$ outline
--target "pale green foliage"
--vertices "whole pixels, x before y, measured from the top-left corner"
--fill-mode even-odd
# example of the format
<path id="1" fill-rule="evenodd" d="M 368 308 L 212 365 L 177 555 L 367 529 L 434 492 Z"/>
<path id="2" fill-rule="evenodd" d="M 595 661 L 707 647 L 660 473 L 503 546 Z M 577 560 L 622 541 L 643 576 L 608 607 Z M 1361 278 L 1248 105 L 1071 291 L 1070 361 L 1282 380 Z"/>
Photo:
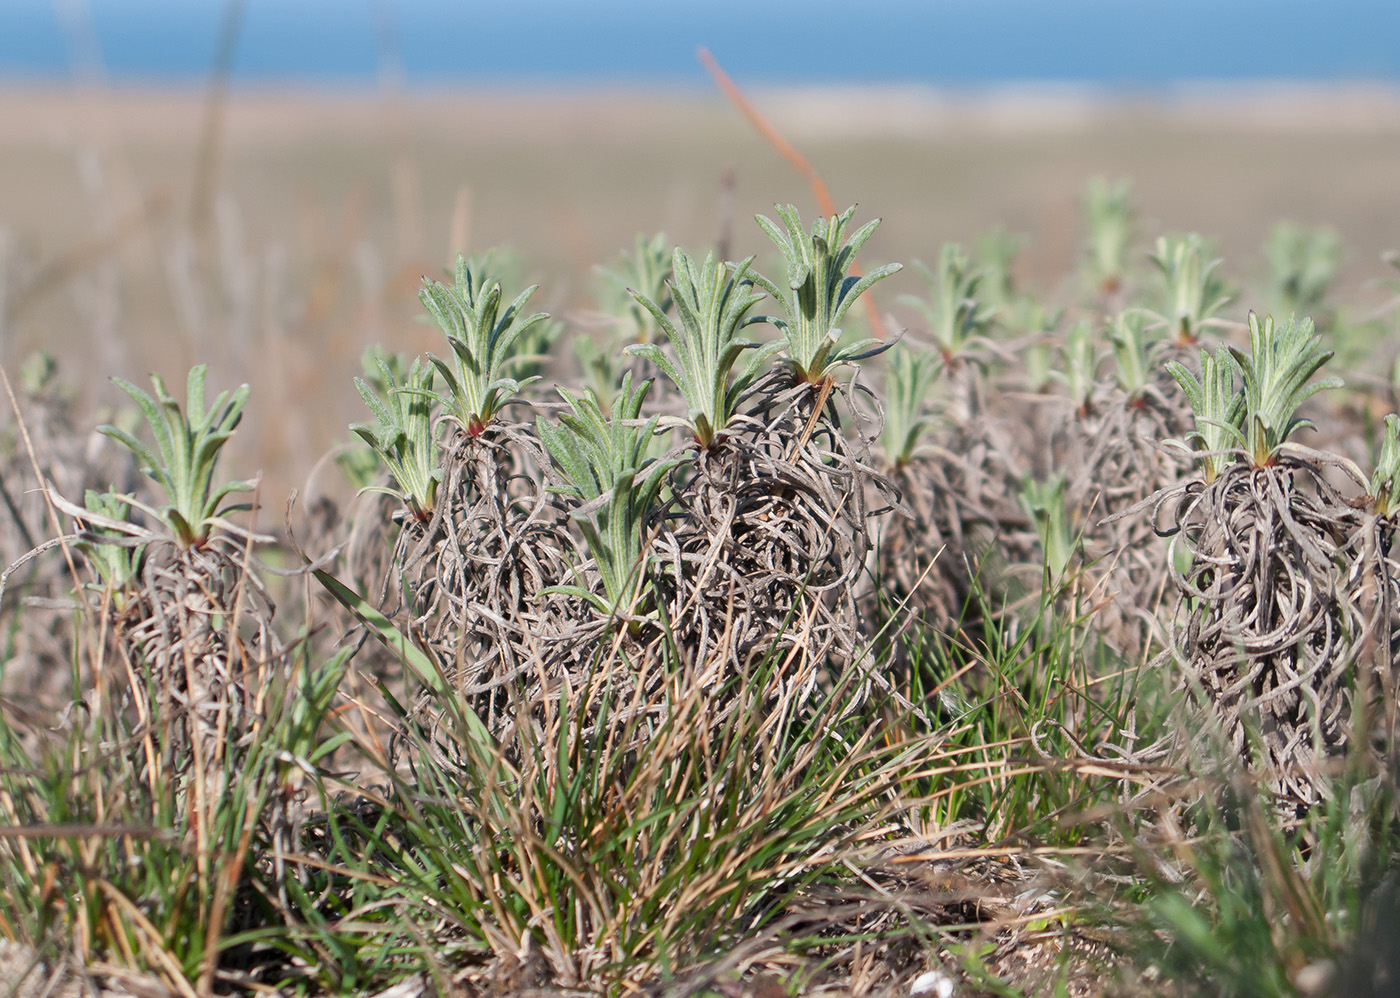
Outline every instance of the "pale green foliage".
<path id="1" fill-rule="evenodd" d="M 381 467 L 381 458 L 371 446 L 350 445 L 336 451 L 334 458 L 336 464 L 349 484 L 359 492 L 372 487 Z"/>
<path id="2" fill-rule="evenodd" d="M 603 408 L 610 408 L 623 373 L 624 355 L 613 338 L 609 337 L 601 344 L 587 335 L 581 335 L 574 338 L 573 348 L 580 371 L 584 388 L 592 391 Z"/>
<path id="3" fill-rule="evenodd" d="M 884 421 L 881 437 L 886 462 L 898 467 L 908 464 L 914 456 L 920 436 L 933 423 L 924 410 L 930 389 L 936 381 L 941 368 L 941 358 L 936 352 L 917 351 L 900 342 L 888 352 L 884 399 Z"/>
<path id="4" fill-rule="evenodd" d="M 1269 269 L 1266 294 L 1269 306 L 1280 314 L 1315 315 L 1322 310 L 1325 298 L 1335 279 L 1341 262 L 1341 244 L 1336 232 L 1328 228 L 1309 228 L 1290 221 L 1281 221 L 1271 229 L 1263 247 L 1263 254 Z"/>
<path id="5" fill-rule="evenodd" d="M 1169 363 L 1169 370 L 1185 392 L 1195 414 L 1196 428 L 1191 437 L 1199 451 L 1220 451 L 1241 447 L 1254 468 L 1272 464 L 1280 448 L 1297 429 L 1314 426 L 1310 420 L 1295 415 L 1299 406 L 1315 393 L 1342 385 L 1340 378 L 1330 377 L 1309 384 L 1310 380 L 1333 355 L 1323 348 L 1310 320 L 1292 321 L 1278 328 L 1271 318 L 1249 314 L 1250 350 L 1248 354 L 1232 346 L 1211 356 L 1201 352 L 1202 376 L 1199 380 L 1178 362 Z M 1207 481 L 1213 481 L 1230 461 L 1228 455 L 1202 456 Z M 1240 376 L 1243 389 L 1236 389 L 1236 371 Z"/>
<path id="6" fill-rule="evenodd" d="M 1182 236 L 1164 236 L 1158 238 L 1154 252 L 1150 258 L 1160 273 L 1163 283 L 1161 304 L 1158 313 L 1178 342 L 1184 344 L 1195 343 L 1199 338 L 1203 328 L 1231 299 L 1218 270 L 1222 260 L 1213 256 L 1213 250 L 1208 242 L 1195 232 Z"/>
<path id="7" fill-rule="evenodd" d="M 335 462 L 348 481 L 358 492 L 372 486 L 380 470 L 381 458 L 372 446 L 348 445 L 335 453 Z M 411 364 L 408 354 L 390 354 L 379 344 L 366 349 L 361 359 L 364 382 L 378 395 L 385 395 L 390 386 L 385 382 L 380 363 L 381 359 L 402 381 L 402 372 Z"/>
<path id="8" fill-rule="evenodd" d="M 215 486 L 212 479 L 220 450 L 237 427 L 250 391 L 246 384 L 231 392 L 219 392 L 207 410 L 204 405 L 205 364 L 191 368 L 187 381 L 188 417 L 157 374 L 151 374 L 154 396 L 123 379 L 113 379 L 134 401 L 147 421 L 157 445 L 154 451 L 128 431 L 111 425 L 100 426 L 98 431 L 119 441 L 134 453 L 143 466 L 141 470 L 163 488 L 168 501 L 152 512 L 167 525 L 182 548 L 204 543 L 219 517 L 247 505 L 221 506 L 229 494 L 253 491 L 252 483 L 238 480 Z"/>
<path id="9" fill-rule="evenodd" d="M 1022 358 L 1025 374 L 1025 385 L 1028 391 L 1039 393 L 1047 391 L 1053 379 L 1053 346 L 1047 335 L 1041 335 L 1033 340 L 1026 346 Z"/>
<path id="10" fill-rule="evenodd" d="M 1085 189 L 1083 208 L 1088 230 L 1087 256 L 1090 277 L 1101 290 L 1111 292 L 1120 287 L 1126 274 L 1129 249 L 1135 236 L 1135 211 L 1130 202 L 1131 181 L 1123 179 L 1112 182 L 1101 176 L 1090 179 Z"/>
<path id="11" fill-rule="evenodd" d="M 826 379 L 834 366 L 859 359 L 879 341 L 867 339 L 843 346 L 841 322 L 858 297 L 878 281 L 902 269 L 900 264 L 888 264 L 859 277 L 850 273 L 858 253 L 880 223 L 874 219 L 847 236 L 846 230 L 856 206 L 835 217 L 815 219 L 810 235 L 803 228 L 797 208 L 791 205 L 776 208 L 784 227 L 759 214 L 756 221 L 783 254 L 787 264 L 787 280 L 784 289 L 755 272 L 754 281 L 784 307 L 786 319 L 770 319 L 781 329 L 787 343 L 788 363 L 797 380 L 815 384 Z"/>
<path id="12" fill-rule="evenodd" d="M 1013 270 L 1015 262 L 1026 242 L 1024 236 L 997 229 L 978 238 L 976 254 L 977 265 L 983 276 L 982 285 L 985 296 L 997 312 L 1015 299 L 1016 292 Z"/>
<path id="13" fill-rule="evenodd" d="M 1030 477 L 1022 484 L 1022 504 L 1034 522 L 1045 558 L 1045 567 L 1051 582 L 1055 583 L 1063 577 L 1075 554 L 1076 542 L 1071 530 L 1065 500 L 1065 476 L 1058 472 L 1045 482 Z"/>
<path id="14" fill-rule="evenodd" d="M 1077 412 L 1082 415 L 1087 414 L 1092 407 L 1098 362 L 1095 338 L 1089 322 L 1082 320 L 1070 327 L 1067 333 L 1062 355 L 1064 367 L 1062 372 L 1053 372 L 1065 385 Z"/>
<path id="15" fill-rule="evenodd" d="M 466 268 L 479 278 L 489 277 L 500 283 L 503 287 L 518 286 L 525 283 L 526 271 L 526 262 L 520 252 L 512 246 L 493 246 L 471 252 L 466 257 Z"/>
<path id="16" fill-rule="evenodd" d="M 1063 308 L 1051 308 L 1042 302 L 1029 297 L 1023 297 L 1007 310 L 1003 323 L 1012 333 L 1026 337 L 1028 342 L 1022 353 L 1021 359 L 1025 372 L 1025 387 L 1031 392 L 1041 392 L 1046 390 L 1051 380 L 1053 354 L 1050 334 L 1058 327 L 1063 316 Z"/>
<path id="17" fill-rule="evenodd" d="M 94 539 L 80 539 L 75 545 L 97 572 L 103 586 L 112 593 L 119 610 L 124 602 L 124 594 L 134 586 L 143 549 L 142 545 L 114 543 L 124 536 L 121 532 L 104 526 L 97 526 L 83 523 L 83 532 Z M 129 520 L 133 498 L 112 493 L 101 493 L 88 488 L 84 497 L 84 508 L 98 516 L 120 521 Z"/>
<path id="18" fill-rule="evenodd" d="M 1387 414 L 1379 451 L 1368 489 L 1374 511 L 1383 516 L 1389 516 L 1400 508 L 1400 416 Z"/>
<path id="19" fill-rule="evenodd" d="M 719 262 L 710 253 L 701 265 L 678 248 L 674 252 L 671 290 L 679 326 L 672 322 L 661 305 L 644 295 L 633 292 L 671 344 L 672 356 L 652 342 L 630 346 L 625 352 L 650 360 L 677 386 L 688 407 L 687 417 L 682 421 L 702 447 L 709 447 L 731 423 L 741 396 L 761 373 L 764 362 L 782 345 L 781 341 L 765 344 L 739 337 L 739 330 L 754 321 L 746 314 L 764 295 L 755 289 L 749 270 L 752 258 L 735 265 Z M 730 378 L 744 351 L 752 351 L 737 377 Z"/>
<path id="20" fill-rule="evenodd" d="M 668 283 L 672 276 L 672 257 L 668 250 L 668 240 L 663 232 L 649 237 L 638 234 L 633 251 L 621 253 L 619 262 L 612 268 L 597 266 L 595 271 L 599 279 L 599 307 L 620 324 L 623 342 L 652 342 L 659 330 L 652 311 L 641 304 L 642 299 L 655 303 L 663 313 L 670 312 L 672 304 Z"/>
<path id="21" fill-rule="evenodd" d="M 1188 438 L 1198 452 L 1207 483 L 1214 481 L 1231 461 L 1228 451 L 1239 443 L 1239 425 L 1244 409 L 1244 397 L 1237 387 L 1235 359 L 1222 348 L 1213 355 L 1202 349 L 1200 353 L 1201 378 L 1177 361 L 1168 362 L 1168 369 L 1187 397 L 1195 418 L 1195 428 Z"/>
<path id="22" fill-rule="evenodd" d="M 930 286 L 930 298 L 903 296 L 901 301 L 916 308 L 921 314 L 946 363 L 960 357 L 968 345 L 985 336 L 992 319 L 992 312 L 978 300 L 979 287 L 983 278 L 983 271 L 975 267 L 958 244 L 950 242 L 942 247 L 936 272 L 931 270 L 921 262 L 915 260 L 915 265 Z"/>
<path id="23" fill-rule="evenodd" d="M 446 382 L 446 392 L 431 394 L 469 435 L 476 436 L 496 417 L 501 407 L 537 378 L 529 377 L 519 380 L 504 375 L 516 358 L 523 356 L 522 339 L 532 327 L 548 318 L 544 312 L 522 318 L 521 314 L 537 286 L 528 287 L 502 311 L 502 288 L 497 279 L 473 273 L 465 259 L 459 257 L 454 287 L 427 280 L 419 298 L 448 339 L 454 364 L 429 353 L 428 357 Z"/>
<path id="24" fill-rule="evenodd" d="M 27 356 L 20 367 L 20 381 L 26 393 L 31 396 L 38 396 L 47 390 L 57 375 L 58 363 L 50 352 L 43 350 L 38 350 Z"/>
<path id="25" fill-rule="evenodd" d="M 576 515 L 606 592 L 606 601 L 579 589 L 570 590 L 586 597 L 603 613 L 631 613 L 643 574 L 641 562 L 643 528 L 676 461 L 648 458 L 648 446 L 660 418 L 655 415 L 638 427 L 642 404 L 652 382 L 646 380 L 633 392 L 630 372 L 623 376 L 621 388 L 609 415 L 605 417 L 595 395 L 587 390 L 579 397 L 561 387 L 557 390 L 574 411 L 559 415 L 560 427 L 537 418 L 538 435 L 564 474 L 567 484 L 555 489 L 584 503 Z"/>
<path id="26" fill-rule="evenodd" d="M 511 355 L 503 368 L 518 379 L 522 386 L 541 379 L 550 355 L 564 333 L 565 323 L 549 316 L 526 328 L 515 344 Z"/>
<path id="27" fill-rule="evenodd" d="M 1119 386 L 1129 400 L 1139 399 L 1149 384 L 1154 342 L 1149 341 L 1147 333 L 1147 318 L 1141 310 L 1132 309 L 1121 312 L 1110 321 L 1108 331 L 1116 364 L 1116 378 Z"/>
<path id="28" fill-rule="evenodd" d="M 383 395 L 397 385 L 401 386 L 404 382 L 404 373 L 411 367 L 414 357 L 406 352 L 391 352 L 378 343 L 367 348 L 361 358 L 361 364 L 363 379 L 376 393 Z"/>
<path id="29" fill-rule="evenodd" d="M 441 424 L 434 417 L 433 409 L 435 370 L 415 358 L 406 375 L 401 368 L 402 360 L 380 350 L 366 358 L 375 368 L 374 383 L 357 377 L 354 382 L 362 398 L 376 418 L 376 424 L 352 424 L 350 429 L 368 444 L 388 468 L 400 491 L 395 494 L 405 502 L 416 519 L 424 522 L 431 517 L 442 476 L 437 443 Z"/>
<path id="30" fill-rule="evenodd" d="M 1249 313 L 1250 351 L 1248 355 L 1233 346 L 1229 348 L 1239 367 L 1244 387 L 1244 430 L 1241 441 L 1253 466 L 1261 467 L 1271 463 L 1279 448 L 1298 429 L 1315 425 L 1311 421 L 1295 415 L 1297 408 L 1308 398 L 1321 390 L 1342 386 L 1341 378 L 1330 377 L 1308 384 L 1309 380 L 1332 358 L 1332 351 L 1325 351 L 1310 319 L 1290 320 L 1283 327 L 1276 327 L 1271 315 L 1261 320 L 1256 314 Z"/>

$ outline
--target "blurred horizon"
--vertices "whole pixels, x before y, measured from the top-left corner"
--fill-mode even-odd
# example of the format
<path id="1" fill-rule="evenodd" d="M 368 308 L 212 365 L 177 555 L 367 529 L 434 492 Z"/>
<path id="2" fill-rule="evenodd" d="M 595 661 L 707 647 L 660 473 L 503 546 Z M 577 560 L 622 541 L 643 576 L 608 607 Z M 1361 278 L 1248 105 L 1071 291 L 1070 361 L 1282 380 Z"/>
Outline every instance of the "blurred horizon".
<path id="1" fill-rule="evenodd" d="M 8 0 L 0 8 L 0 84 L 82 84 L 120 87 L 200 85 L 223 56 L 233 87 L 363 90 L 392 86 L 416 90 L 469 88 L 650 87 L 709 89 L 710 83 L 694 52 L 705 45 L 735 78 L 757 86 L 921 85 L 955 90 L 1047 85 L 1135 93 L 1254 83 L 1400 84 L 1400 5 L 1390 0 L 1183 0 L 869 0 L 859 14 L 838 0 L 713 0 L 690 6 L 619 0 L 584 5 L 566 0 L 519 0 L 511 4 L 474 5 L 427 0 Z"/>

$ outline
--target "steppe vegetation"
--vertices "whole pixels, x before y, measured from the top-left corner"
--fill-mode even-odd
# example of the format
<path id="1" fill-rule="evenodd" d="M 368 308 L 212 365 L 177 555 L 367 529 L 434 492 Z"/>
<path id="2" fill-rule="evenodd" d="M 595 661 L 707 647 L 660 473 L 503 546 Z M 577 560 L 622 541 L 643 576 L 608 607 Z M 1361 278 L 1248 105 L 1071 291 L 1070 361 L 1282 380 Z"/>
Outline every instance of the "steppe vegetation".
<path id="1" fill-rule="evenodd" d="M 764 252 L 737 262 L 647 236 L 598 271 L 594 329 L 534 311 L 523 262 L 500 250 L 425 279 L 420 298 L 440 345 L 419 357 L 378 346 L 352 385 L 365 406 L 334 460 L 358 497 L 305 510 L 224 471 L 221 453 L 256 397 L 196 365 L 182 391 L 118 381 L 131 406 L 89 421 L 43 354 L 15 373 L 0 476 L 5 700 L 0 705 L 0 962 L 12 994 L 307 994 L 944 994 L 1086 994 L 1359 995 L 1400 974 L 1387 926 L 1400 916 L 1394 683 L 1400 568 L 1391 552 L 1400 500 L 1400 384 L 1393 305 L 1361 315 L 1331 297 L 1339 246 L 1327 231 L 1280 224 L 1264 246 L 1265 280 L 1241 288 L 1201 234 L 1143 239 L 1128 183 L 1096 180 L 1086 188 L 1078 269 L 1049 294 L 1018 286 L 1015 236 L 932 248 L 908 327 L 864 328 L 863 304 L 899 266 L 874 266 L 879 222 L 843 214 L 805 220 L 789 205 L 757 220 Z"/>

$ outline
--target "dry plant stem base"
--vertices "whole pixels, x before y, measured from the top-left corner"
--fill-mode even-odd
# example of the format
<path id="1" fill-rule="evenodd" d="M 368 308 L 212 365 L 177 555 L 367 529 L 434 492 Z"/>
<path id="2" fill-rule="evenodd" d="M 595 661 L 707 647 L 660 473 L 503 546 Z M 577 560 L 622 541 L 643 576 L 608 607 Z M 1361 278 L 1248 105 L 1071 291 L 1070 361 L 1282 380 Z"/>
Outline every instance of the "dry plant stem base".
<path id="1" fill-rule="evenodd" d="M 911 460 L 889 472 L 913 518 L 886 516 L 881 535 L 881 590 L 897 604 L 904 601 L 938 629 L 977 629 L 977 609 L 973 595 L 979 589 L 988 595 L 991 606 L 1005 603 L 1004 596 L 1023 587 L 1021 581 L 1011 577 L 1008 567 L 1036 561 L 1038 541 L 1029 519 L 1017 500 L 1026 453 L 1034 453 L 1036 440 L 1027 438 L 1026 430 L 1043 421 L 1032 417 L 1002 421 L 1002 415 L 989 412 L 977 365 L 963 361 L 946 373 L 950 401 L 945 424 L 932 433 Z"/>
<path id="2" fill-rule="evenodd" d="M 661 516 L 653 549 L 667 616 L 682 647 L 695 650 L 697 661 L 706 660 L 715 648 L 725 648 L 733 666 L 741 665 L 751 656 L 804 641 L 804 654 L 848 662 L 857 648 L 860 633 L 857 595 L 870 542 L 867 491 L 883 497 L 887 505 L 896 501 L 892 488 L 859 454 L 860 446 L 836 432 L 817 408 L 812 386 L 783 387 L 778 381 L 753 415 L 742 418 L 718 445 L 699 451 Z"/>
<path id="3" fill-rule="evenodd" d="M 530 425 L 495 422 L 475 436 L 461 431 L 451 438 L 444 464 L 444 484 L 433 517 L 428 523 L 405 522 L 394 561 L 409 593 L 413 623 L 448 669 L 454 686 L 480 707 L 492 728 L 508 722 L 503 687 L 533 677 L 532 663 L 567 647 L 588 617 L 567 599 L 539 596 L 540 591 L 566 581 L 576 553 L 566 525 L 567 511 L 558 497 L 546 491 L 542 478 L 547 459 Z"/>
<path id="4" fill-rule="evenodd" d="M 130 694 L 140 716 L 178 717 L 179 736 L 167 740 L 167 758 L 151 761 L 153 778 L 168 777 L 201 783 L 213 779 L 221 765 L 220 747 L 241 736 L 255 720 L 254 702 L 261 670 L 279 649 L 271 625 L 274 609 L 270 596 L 244 562 L 245 551 L 234 537 L 219 536 L 201 548 L 181 548 L 167 541 L 154 540 L 148 544 L 140 589 L 117 620 L 116 634 L 130 681 Z M 147 682 L 160 704 L 146 704 Z"/>
<path id="5" fill-rule="evenodd" d="M 1154 611 L 1168 587 L 1167 541 L 1156 534 L 1145 518 L 1122 515 L 1159 491 L 1181 483 L 1189 469 L 1183 456 L 1166 451 L 1158 442 L 1181 435 L 1190 416 L 1173 384 L 1170 390 L 1152 388 L 1139 399 L 1113 398 L 1083 418 L 1069 412 L 1059 440 L 1060 467 L 1075 469 L 1066 486 L 1066 504 L 1082 525 L 1083 559 L 1098 600 L 1102 601 L 1101 621 L 1112 643 L 1131 661 L 1145 654 L 1159 635 Z"/>
<path id="6" fill-rule="evenodd" d="M 1178 600 L 1169 649 L 1234 748 L 1261 773 L 1281 802 L 1300 811 L 1318 802 L 1338 761 L 1344 756 L 1358 714 L 1375 714 L 1381 704 L 1353 702 L 1358 669 L 1372 674 L 1366 687 L 1376 692 L 1391 689 L 1391 656 L 1375 652 L 1376 641 L 1388 649 L 1396 576 L 1393 563 L 1379 556 L 1365 537 L 1377 529 L 1308 462 L 1285 456 L 1269 467 L 1232 464 L 1211 484 L 1193 482 L 1157 496 L 1154 519 L 1159 529 L 1174 535 L 1172 546 L 1190 564 L 1171 573 Z"/>

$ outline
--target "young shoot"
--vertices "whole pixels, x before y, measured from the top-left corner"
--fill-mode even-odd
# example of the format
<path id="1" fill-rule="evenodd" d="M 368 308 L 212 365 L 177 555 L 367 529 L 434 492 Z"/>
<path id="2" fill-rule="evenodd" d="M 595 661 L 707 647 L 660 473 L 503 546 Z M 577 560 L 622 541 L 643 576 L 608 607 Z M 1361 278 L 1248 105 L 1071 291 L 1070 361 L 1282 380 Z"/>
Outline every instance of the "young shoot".
<path id="1" fill-rule="evenodd" d="M 562 337 L 565 327 L 563 322 L 549 316 L 526 330 L 516 342 L 512 355 L 505 363 L 504 369 L 517 378 L 522 386 L 541 379 L 547 362 L 555 346 Z"/>
<path id="2" fill-rule="evenodd" d="M 1328 228 L 1309 228 L 1290 221 L 1281 221 L 1271 229 L 1263 247 L 1263 254 L 1268 267 L 1267 301 L 1279 314 L 1318 315 L 1324 311 L 1324 301 L 1337 275 L 1341 261 L 1341 244 L 1336 232 Z"/>
<path id="3" fill-rule="evenodd" d="M 1007 232 L 1003 229 L 996 229 L 978 239 L 976 251 L 977 266 L 983 277 L 982 286 L 994 312 L 1011 303 L 1017 297 L 1014 276 L 1014 265 L 1026 242 L 1025 236 Z"/>
<path id="4" fill-rule="evenodd" d="M 1223 347 L 1213 355 L 1202 349 L 1200 353 L 1201 375 L 1199 379 L 1179 361 L 1169 361 L 1168 370 L 1183 390 L 1194 414 L 1195 428 L 1187 437 L 1197 452 L 1207 484 L 1215 481 L 1232 460 L 1229 451 L 1237 446 L 1240 438 L 1239 427 L 1244 408 L 1244 398 L 1236 383 L 1237 363 Z"/>
<path id="5" fill-rule="evenodd" d="M 587 389 L 578 397 L 561 387 L 558 391 L 573 411 L 559 415 L 560 427 L 537 418 L 538 435 L 568 482 L 554 490 L 582 501 L 582 507 L 575 513 L 604 587 L 604 598 L 578 586 L 554 589 L 583 597 L 603 614 L 631 613 L 638 600 L 643 573 L 642 556 L 643 527 L 654 509 L 668 473 L 678 462 L 647 457 L 648 445 L 658 426 L 659 415 L 638 426 L 643 401 L 652 383 L 646 380 L 633 392 L 630 371 L 624 377 L 609 417 L 604 415 L 595 395 Z"/>
<path id="6" fill-rule="evenodd" d="M 981 269 L 975 268 L 959 244 L 949 243 L 942 247 L 936 272 L 918 261 L 914 263 L 931 288 L 928 300 L 914 296 L 904 296 L 899 300 L 914 307 L 921 313 L 938 348 L 945 366 L 951 366 L 961 362 L 964 352 L 968 346 L 985 337 L 992 320 L 992 311 L 978 300 L 979 286 L 984 275 Z"/>
<path id="7" fill-rule="evenodd" d="M 99 426 L 98 431 L 122 443 L 140 460 L 143 472 L 163 488 L 168 502 L 151 511 L 167 526 L 181 547 L 188 548 L 203 545 L 220 518 L 233 511 L 250 508 L 248 504 L 222 505 L 229 494 L 250 492 L 255 485 L 246 481 L 233 481 L 215 487 L 213 477 L 220 450 L 231 437 L 241 418 L 250 390 L 246 383 L 233 392 L 219 392 L 207 410 L 204 405 L 205 365 L 197 365 L 190 370 L 187 381 L 188 416 L 157 374 L 151 375 L 155 396 L 118 377 L 112 380 L 135 401 L 150 428 L 157 447 L 153 450 L 126 430 L 110 425 Z"/>
<path id="8" fill-rule="evenodd" d="M 1094 335 L 1089 321 L 1078 321 L 1068 330 L 1062 352 L 1063 372 L 1053 372 L 1065 384 L 1076 412 L 1082 419 L 1092 411 L 1098 361 Z"/>
<path id="9" fill-rule="evenodd" d="M 1027 296 L 1018 301 L 1007 312 L 1004 323 L 1014 335 L 1026 338 L 1027 344 L 1020 355 L 1025 373 L 1025 386 L 1030 391 L 1039 393 L 1047 390 L 1052 379 L 1053 357 L 1052 346 L 1053 334 L 1063 318 L 1063 309 L 1050 307 Z"/>
<path id="10" fill-rule="evenodd" d="M 1076 546 L 1065 501 L 1065 478 L 1061 472 L 1046 481 L 1029 478 L 1022 484 L 1022 504 L 1034 522 L 1045 558 L 1045 569 L 1052 584 L 1061 579 L 1074 557 Z"/>
<path id="11" fill-rule="evenodd" d="M 623 373 L 625 359 L 614 337 L 610 335 L 606 336 L 601 343 L 586 334 L 573 337 L 573 348 L 576 362 L 580 371 L 583 387 L 593 392 L 602 408 L 610 409 Z"/>
<path id="12" fill-rule="evenodd" d="M 679 325 L 673 323 L 659 303 L 634 290 L 633 294 L 666 336 L 671 348 L 670 356 L 653 342 L 630 346 L 624 352 L 650 360 L 676 385 L 687 405 L 687 416 L 682 420 L 662 419 L 688 428 L 699 446 L 706 449 L 719 441 L 735 415 L 740 398 L 759 375 L 767 359 L 783 345 L 779 340 L 765 345 L 739 336 L 740 329 L 756 321 L 746 313 L 765 296 L 755 289 L 749 270 L 752 258 L 737 264 L 722 263 L 709 254 L 701 265 L 677 247 L 673 257 L 671 293 Z M 737 377 L 731 375 L 746 350 L 750 355 Z"/>
<path id="13" fill-rule="evenodd" d="M 144 545 L 120 542 L 127 535 L 118 530 L 79 519 L 78 524 L 83 536 L 75 545 L 96 571 L 103 587 L 112 594 L 116 607 L 120 610 L 124 604 L 126 594 L 135 588 Z M 133 501 L 131 497 L 116 494 L 112 491 L 101 493 L 89 488 L 84 495 L 84 507 L 96 516 L 122 522 L 129 520 Z"/>
<path id="14" fill-rule="evenodd" d="M 1129 201 L 1131 182 L 1125 178 L 1112 182 L 1102 177 L 1093 177 L 1085 189 L 1083 207 L 1088 229 L 1087 263 L 1089 275 L 1102 294 L 1113 294 L 1121 288 L 1127 269 L 1129 248 L 1135 235 L 1135 211 Z"/>
<path id="15" fill-rule="evenodd" d="M 1121 312 L 1111 320 L 1108 330 L 1116 365 L 1115 376 L 1119 387 L 1130 404 L 1141 406 L 1150 382 L 1150 369 L 1155 343 L 1149 341 L 1147 331 L 1147 316 L 1140 310 L 1132 309 Z"/>
<path id="16" fill-rule="evenodd" d="M 627 343 L 645 343 L 654 341 L 660 329 L 653 312 L 642 304 L 643 298 L 655 304 L 664 313 L 669 313 L 672 307 L 669 284 L 672 274 L 672 255 L 668 250 L 668 240 L 663 232 L 650 237 L 638 234 L 632 252 L 623 252 L 617 265 L 612 268 L 597 266 L 595 272 L 599 279 L 599 305 L 604 313 L 617 320 L 621 327 L 621 339 Z"/>
<path id="17" fill-rule="evenodd" d="M 427 522 L 432 516 L 443 472 L 439 462 L 437 440 L 442 424 L 433 418 L 435 369 L 415 358 L 407 374 L 403 373 L 399 359 L 378 351 L 370 356 L 376 371 L 372 382 L 357 377 L 354 382 L 362 398 L 376 418 L 376 424 L 351 424 L 350 429 L 368 444 L 388 469 L 399 491 L 363 486 L 360 491 L 385 491 L 403 501 L 416 521 Z"/>
<path id="18" fill-rule="evenodd" d="M 1400 416 L 1387 414 L 1378 455 L 1368 489 L 1372 509 L 1378 516 L 1389 517 L 1400 509 Z"/>
<path id="19" fill-rule="evenodd" d="M 1184 236 L 1159 237 L 1150 259 L 1157 268 L 1163 281 L 1162 301 L 1158 316 L 1165 322 L 1178 343 L 1184 345 L 1197 343 L 1204 327 L 1231 299 L 1218 270 L 1222 260 L 1213 257 L 1210 244 L 1195 232 Z"/>
<path id="20" fill-rule="evenodd" d="M 1324 349 L 1310 319 L 1297 320 L 1290 318 L 1286 325 L 1277 328 L 1271 316 L 1261 319 L 1252 311 L 1249 316 L 1250 351 L 1248 355 L 1233 346 L 1229 348 L 1240 370 L 1244 388 L 1244 431 L 1240 439 L 1253 466 L 1264 467 L 1274 463 L 1279 449 L 1297 429 L 1315 426 L 1310 420 L 1294 415 L 1305 400 L 1320 391 L 1341 386 L 1343 380 L 1334 376 L 1308 383 L 1334 354 Z"/>
<path id="21" fill-rule="evenodd" d="M 427 355 L 446 383 L 446 392 L 430 394 L 471 438 L 479 435 L 497 416 L 502 406 L 539 377 L 513 378 L 504 375 L 516 358 L 526 355 L 521 342 L 534 326 L 549 318 L 544 312 L 521 318 L 521 313 L 538 286 L 530 286 L 501 311 L 502 291 L 499 281 L 473 273 L 466 260 L 459 256 L 454 287 L 427 280 L 419 298 L 448 339 L 452 352 L 451 363 L 432 354 Z"/>
<path id="22" fill-rule="evenodd" d="M 52 354 L 44 350 L 38 350 L 26 357 L 20 368 L 20 383 L 27 395 L 36 398 L 42 395 L 54 384 L 58 371 L 58 363 Z"/>
<path id="23" fill-rule="evenodd" d="M 1046 332 L 1038 336 L 1025 347 L 1022 356 L 1026 388 L 1032 393 L 1048 393 L 1056 373 L 1054 369 L 1054 350 L 1050 335 Z"/>
<path id="24" fill-rule="evenodd" d="M 900 342 L 888 352 L 885 385 L 884 425 L 880 436 L 887 464 L 894 467 L 904 467 L 914 459 L 920 436 L 933 422 L 924 409 L 930 389 L 936 381 L 941 367 L 941 358 L 936 352 L 915 350 Z"/>
<path id="25" fill-rule="evenodd" d="M 876 218 L 847 236 L 846 229 L 855 211 L 855 205 L 839 215 L 815 220 L 810 235 L 804 229 L 796 207 L 789 205 L 776 208 L 784 227 L 759 214 L 755 220 L 784 255 L 787 265 L 787 281 L 784 289 L 755 272 L 752 280 L 785 308 L 786 319 L 770 319 L 780 328 L 786 341 L 788 365 L 797 381 L 816 385 L 831 380 L 834 367 L 860 359 L 879 341 L 870 338 L 842 346 L 841 322 L 858 297 L 878 281 L 902 269 L 900 264 L 888 264 L 859 277 L 851 273 L 858 253 L 880 223 Z"/>

